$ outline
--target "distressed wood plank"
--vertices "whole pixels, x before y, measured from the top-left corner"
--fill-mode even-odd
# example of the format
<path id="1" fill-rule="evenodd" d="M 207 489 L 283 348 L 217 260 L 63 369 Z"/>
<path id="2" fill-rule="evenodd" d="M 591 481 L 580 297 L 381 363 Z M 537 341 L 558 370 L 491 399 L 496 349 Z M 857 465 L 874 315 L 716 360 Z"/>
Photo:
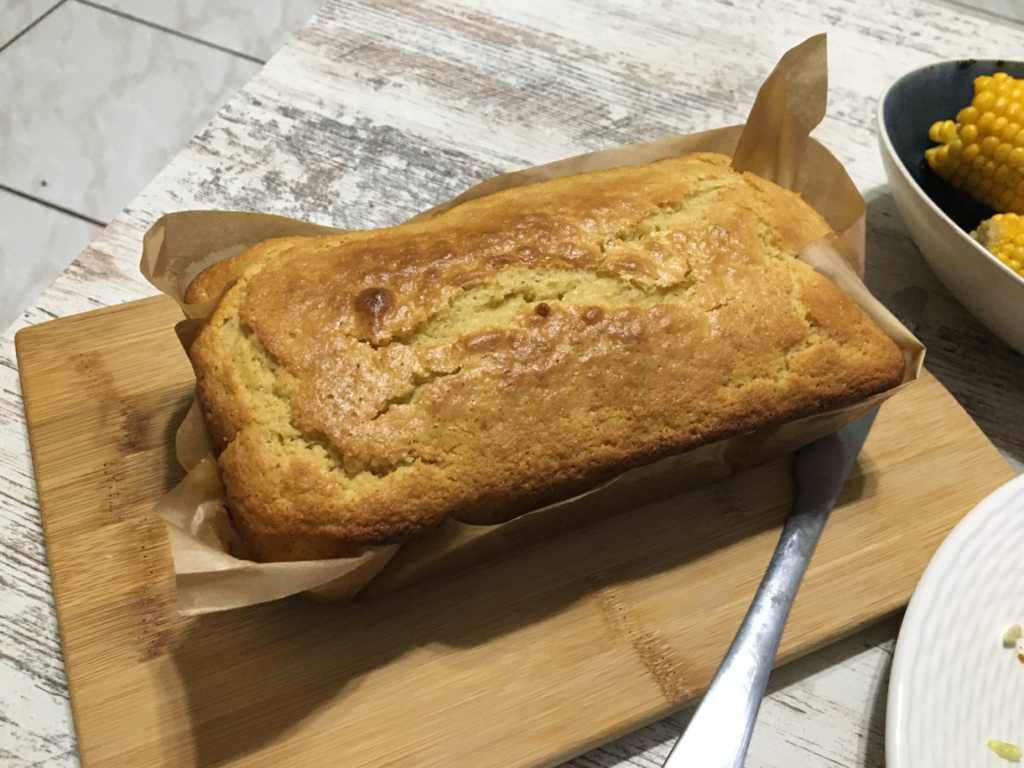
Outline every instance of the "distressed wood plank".
<path id="1" fill-rule="evenodd" d="M 831 82 L 829 116 L 814 134 L 840 157 L 869 201 L 869 286 L 881 297 L 907 285 L 922 285 L 932 296 L 919 334 L 929 347 L 929 367 L 1011 460 L 1024 460 L 1024 359 L 1004 347 L 960 308 L 935 279 L 912 243 L 886 189 L 874 132 L 875 105 L 886 85 L 908 69 L 942 58 L 1017 56 L 1024 47 L 1024 29 L 919 0 L 869 5 L 852 0 L 755 2 L 539 2 L 367 2 L 328 2 L 324 8 L 76 261 L 0 340 L 0 761 L 8 766 L 73 766 L 75 753 L 14 355 L 13 334 L 20 327 L 153 294 L 136 271 L 143 231 L 165 211 L 196 207 L 262 210 L 345 226 L 389 225 L 492 174 L 576 153 L 742 121 L 760 81 L 785 49 L 820 30 L 830 33 Z M 838 765 L 873 765 L 859 733 L 873 707 L 858 699 L 866 689 L 877 700 L 881 687 L 863 687 L 878 677 L 889 647 L 881 640 L 863 652 L 873 663 L 858 667 L 856 641 L 838 644 L 852 653 L 817 674 L 839 682 L 828 696 L 802 679 L 784 689 L 805 711 L 777 721 L 777 730 L 795 733 L 791 764 L 821 765 L 825 753 Z M 653 765 L 648 754 L 664 729 L 653 727 L 589 757 L 597 765 Z M 774 765 L 768 748 L 755 741 L 751 764 Z M 863 716 L 846 719 L 825 713 L 854 711 Z"/>

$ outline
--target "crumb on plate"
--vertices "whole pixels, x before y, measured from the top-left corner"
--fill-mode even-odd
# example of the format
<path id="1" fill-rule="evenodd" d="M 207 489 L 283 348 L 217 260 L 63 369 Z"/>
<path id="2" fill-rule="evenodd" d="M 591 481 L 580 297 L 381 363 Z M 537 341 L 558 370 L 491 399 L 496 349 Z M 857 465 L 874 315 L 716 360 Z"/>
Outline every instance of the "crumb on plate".
<path id="1" fill-rule="evenodd" d="M 1003 644 L 1007 647 L 1014 647 L 1017 642 L 1021 639 L 1024 632 L 1020 624 L 1014 624 L 1008 629 L 1006 631 L 1003 636 Z"/>
<path id="2" fill-rule="evenodd" d="M 1000 757 L 1010 761 L 1018 762 L 1022 755 L 1021 749 L 1013 744 L 996 740 L 990 740 L 987 746 Z"/>

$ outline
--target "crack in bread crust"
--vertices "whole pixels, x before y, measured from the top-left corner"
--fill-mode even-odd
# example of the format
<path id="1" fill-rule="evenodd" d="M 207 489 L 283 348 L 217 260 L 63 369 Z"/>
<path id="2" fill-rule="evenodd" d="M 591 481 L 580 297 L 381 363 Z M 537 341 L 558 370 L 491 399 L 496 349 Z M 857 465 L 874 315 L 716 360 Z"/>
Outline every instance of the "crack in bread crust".
<path id="1" fill-rule="evenodd" d="M 190 349 L 201 402 L 214 437 L 230 506 L 247 545 L 263 561 L 335 556 L 371 544 L 401 541 L 433 527 L 446 516 L 486 525 L 573 495 L 626 469 L 742 432 L 857 400 L 896 385 L 903 375 L 903 354 L 848 297 L 794 256 L 800 247 L 830 232 L 826 223 L 795 195 L 750 175 L 734 173 L 721 155 L 695 155 L 648 165 L 558 179 L 467 202 L 431 220 L 373 232 L 268 241 L 200 275 L 189 289 L 196 296 L 216 295 L 216 286 L 234 281 Z"/>

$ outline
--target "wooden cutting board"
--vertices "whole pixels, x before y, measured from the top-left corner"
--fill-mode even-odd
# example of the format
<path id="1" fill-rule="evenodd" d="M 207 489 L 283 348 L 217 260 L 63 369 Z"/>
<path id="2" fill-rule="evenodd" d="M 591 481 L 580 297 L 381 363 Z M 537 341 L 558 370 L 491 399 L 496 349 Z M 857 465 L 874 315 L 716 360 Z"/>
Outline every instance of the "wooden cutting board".
<path id="1" fill-rule="evenodd" d="M 590 526 L 481 567 L 361 604 L 328 607 L 298 599 L 189 620 L 176 615 L 171 558 L 162 523 L 151 514 L 152 505 L 183 476 L 174 458 L 173 436 L 191 401 L 193 374 L 172 330 L 180 314 L 172 302 L 160 296 L 21 330 L 15 341 L 81 761 L 86 768 L 101 766 L 441 766 L 445 768 L 553 765 L 669 712 L 699 695 L 714 674 L 770 557 L 791 498 L 788 460 L 780 460 L 712 487 Z M 784 661 L 841 637 L 905 605 L 933 551 L 960 517 L 1014 473 L 937 380 L 928 375 L 884 406 L 808 571 L 781 647 Z"/>

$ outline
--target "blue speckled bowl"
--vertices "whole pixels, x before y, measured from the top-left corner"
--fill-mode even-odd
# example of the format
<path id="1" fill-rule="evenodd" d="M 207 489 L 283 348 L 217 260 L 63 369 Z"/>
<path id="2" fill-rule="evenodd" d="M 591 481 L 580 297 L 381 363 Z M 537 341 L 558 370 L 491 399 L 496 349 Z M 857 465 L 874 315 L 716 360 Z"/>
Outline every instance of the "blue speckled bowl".
<path id="1" fill-rule="evenodd" d="M 927 136 L 928 128 L 938 120 L 951 119 L 974 98 L 974 78 L 1003 71 L 1016 78 L 1024 78 L 1024 62 L 988 60 L 945 61 L 912 71 L 895 82 L 880 101 L 878 119 L 882 159 L 897 207 L 927 261 L 952 294 L 996 335 L 1024 355 L 1024 280 L 971 238 L 967 233 L 995 212 L 954 189 L 932 172 L 924 160 L 924 151 L 932 145 Z"/>

